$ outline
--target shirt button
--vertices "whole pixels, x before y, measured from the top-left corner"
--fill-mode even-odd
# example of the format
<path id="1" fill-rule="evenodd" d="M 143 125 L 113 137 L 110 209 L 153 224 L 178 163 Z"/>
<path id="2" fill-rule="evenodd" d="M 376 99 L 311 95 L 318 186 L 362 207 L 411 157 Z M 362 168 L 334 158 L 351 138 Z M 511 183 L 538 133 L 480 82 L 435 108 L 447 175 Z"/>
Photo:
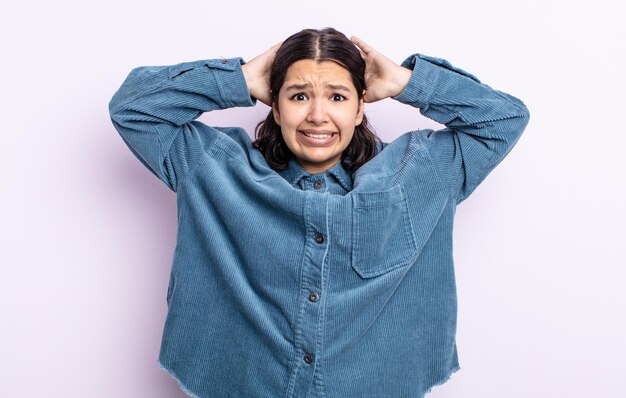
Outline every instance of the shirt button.
<path id="1" fill-rule="evenodd" d="M 223 59 L 221 60 L 222 64 L 226 64 L 230 61 L 227 59 Z"/>
<path id="2" fill-rule="evenodd" d="M 319 295 L 317 293 L 313 292 L 311 294 L 310 292 L 308 299 L 312 302 L 317 302 L 319 298 Z"/>
<path id="3" fill-rule="evenodd" d="M 314 187 L 316 189 L 320 189 L 323 185 L 322 181 L 318 180 L 316 182 L 315 180 Z"/>
<path id="4" fill-rule="evenodd" d="M 314 358 L 313 357 L 312 355 L 307 353 L 307 354 L 304 355 L 303 360 L 308 364 L 312 363 Z"/>
<path id="5" fill-rule="evenodd" d="M 324 236 L 322 234 L 318 233 L 317 235 L 316 233 L 315 239 L 314 237 L 316 243 L 321 244 L 324 242 Z"/>

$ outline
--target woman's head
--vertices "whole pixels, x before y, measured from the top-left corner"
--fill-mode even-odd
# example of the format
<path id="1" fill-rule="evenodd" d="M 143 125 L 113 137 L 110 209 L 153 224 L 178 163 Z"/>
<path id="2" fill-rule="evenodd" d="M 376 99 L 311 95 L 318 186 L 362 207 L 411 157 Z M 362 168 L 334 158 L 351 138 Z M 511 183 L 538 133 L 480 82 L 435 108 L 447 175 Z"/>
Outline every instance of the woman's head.
<path id="1" fill-rule="evenodd" d="M 270 86 L 272 101 L 272 110 L 264 121 L 257 126 L 256 139 L 253 144 L 263 153 L 270 166 L 276 169 L 284 169 L 291 158 L 295 157 L 304 168 L 311 172 L 323 172 L 340 160 L 348 169 L 357 169 L 375 155 L 377 137 L 370 129 L 363 111 L 363 96 L 365 88 L 365 63 L 356 47 L 345 35 L 331 28 L 320 30 L 307 29 L 293 35 L 284 41 L 277 52 L 271 69 Z"/>

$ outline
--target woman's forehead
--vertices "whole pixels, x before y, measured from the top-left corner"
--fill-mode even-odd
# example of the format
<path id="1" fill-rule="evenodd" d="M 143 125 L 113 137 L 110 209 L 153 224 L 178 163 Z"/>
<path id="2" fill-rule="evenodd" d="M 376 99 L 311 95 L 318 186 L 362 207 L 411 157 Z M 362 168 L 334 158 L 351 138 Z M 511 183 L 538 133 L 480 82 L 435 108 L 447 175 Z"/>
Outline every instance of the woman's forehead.
<path id="1" fill-rule="evenodd" d="M 284 83 L 282 88 L 299 87 L 303 88 L 308 87 L 325 87 L 330 86 L 330 88 L 341 88 L 340 86 L 346 87 L 352 90 L 356 90 L 353 84 L 350 72 L 345 68 L 337 63 L 332 61 L 317 61 L 309 59 L 296 61 L 288 68 Z"/>

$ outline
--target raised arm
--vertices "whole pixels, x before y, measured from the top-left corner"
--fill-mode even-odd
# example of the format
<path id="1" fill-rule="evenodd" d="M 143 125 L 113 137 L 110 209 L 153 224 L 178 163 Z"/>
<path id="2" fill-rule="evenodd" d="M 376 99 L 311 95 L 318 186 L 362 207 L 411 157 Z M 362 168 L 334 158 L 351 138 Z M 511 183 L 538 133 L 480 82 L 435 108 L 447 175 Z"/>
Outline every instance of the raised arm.
<path id="1" fill-rule="evenodd" d="M 170 66 L 152 66 L 140 67 L 132 70 L 122 85 L 114 95 L 109 104 L 110 116 L 115 127 L 136 157 L 171 189 L 175 192 L 179 184 L 190 171 L 203 152 L 210 150 L 212 142 L 217 138 L 219 131 L 194 120 L 204 112 L 239 106 L 252 106 L 255 102 L 249 92 L 241 66 L 244 62 L 240 57 L 230 59 L 213 59 L 188 62 Z"/>
<path id="2" fill-rule="evenodd" d="M 442 59 L 415 54 L 407 58 L 401 66 L 394 63 L 358 38 L 353 38 L 353 42 L 361 49 L 368 68 L 368 103 L 389 97 L 418 108 L 423 115 L 448 127 L 440 131 L 422 130 L 414 133 L 428 152 L 444 182 L 453 192 L 458 203 L 467 198 L 476 187 L 510 151 L 518 140 L 529 120 L 529 113 L 522 101 L 508 94 L 492 89 L 467 72 L 454 67 Z"/>

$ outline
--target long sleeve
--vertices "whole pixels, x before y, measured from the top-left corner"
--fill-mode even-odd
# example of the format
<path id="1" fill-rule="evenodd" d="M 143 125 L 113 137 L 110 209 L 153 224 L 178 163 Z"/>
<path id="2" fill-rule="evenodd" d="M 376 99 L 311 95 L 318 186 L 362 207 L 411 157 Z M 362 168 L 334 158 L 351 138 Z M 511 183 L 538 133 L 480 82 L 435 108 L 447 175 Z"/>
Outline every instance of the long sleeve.
<path id="1" fill-rule="evenodd" d="M 149 66 L 133 69 L 122 85 L 114 95 L 109 104 L 110 116 L 115 127 L 135 156 L 173 191 L 177 191 L 178 185 L 190 172 L 203 153 L 211 150 L 211 145 L 221 132 L 194 120 L 204 112 L 239 106 L 252 106 L 256 102 L 250 96 L 241 67 L 244 62 L 240 57 L 230 59 L 215 59 L 187 62 L 169 66 Z"/>
<path id="2" fill-rule="evenodd" d="M 472 192 L 509 152 L 518 140 L 529 120 L 529 113 L 522 101 L 510 95 L 493 89 L 482 83 L 474 76 L 453 66 L 444 60 L 415 53 L 403 62 L 402 66 L 413 70 L 410 81 L 401 94 L 393 98 L 418 108 L 423 115 L 445 125 L 446 129 L 437 131 L 429 130 L 421 130 L 414 133 L 418 138 L 420 144 L 425 146 L 444 182 L 452 191 L 458 204 L 467 198 Z"/>

